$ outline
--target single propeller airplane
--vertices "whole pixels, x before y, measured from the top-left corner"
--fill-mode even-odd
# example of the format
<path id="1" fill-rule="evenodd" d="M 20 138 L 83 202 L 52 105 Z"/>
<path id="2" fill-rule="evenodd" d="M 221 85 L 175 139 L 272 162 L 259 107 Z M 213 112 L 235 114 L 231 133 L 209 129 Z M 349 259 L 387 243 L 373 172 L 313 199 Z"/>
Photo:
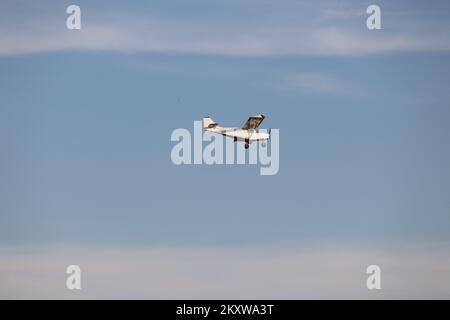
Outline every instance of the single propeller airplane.
<path id="1" fill-rule="evenodd" d="M 251 142 L 258 141 L 263 141 L 261 145 L 262 147 L 266 147 L 266 142 L 270 137 L 270 128 L 268 133 L 264 132 L 258 132 L 257 129 L 262 122 L 266 117 L 263 115 L 250 116 L 242 128 L 230 128 L 220 127 L 217 123 L 213 121 L 211 117 L 207 116 L 203 118 L 203 126 L 204 130 L 215 133 L 221 134 L 225 136 L 233 138 L 235 142 L 238 141 L 245 141 L 245 149 L 248 149 Z"/>

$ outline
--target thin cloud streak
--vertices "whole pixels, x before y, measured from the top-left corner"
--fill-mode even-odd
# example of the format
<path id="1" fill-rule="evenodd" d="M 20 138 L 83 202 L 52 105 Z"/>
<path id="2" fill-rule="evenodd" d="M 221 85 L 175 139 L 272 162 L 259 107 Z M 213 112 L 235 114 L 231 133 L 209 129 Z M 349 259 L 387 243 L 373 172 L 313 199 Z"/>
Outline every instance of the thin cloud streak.
<path id="1" fill-rule="evenodd" d="M 416 33 L 389 32 L 381 30 L 371 32 L 362 28 L 339 27 L 331 26 L 307 27 L 303 25 L 295 26 L 257 26 L 239 25 L 233 26 L 216 24 L 207 26 L 205 22 L 164 21 L 156 19 L 128 18 L 129 23 L 113 26 L 94 24 L 83 25 L 82 30 L 74 31 L 59 27 L 55 27 L 56 23 L 50 26 L 25 29 L 0 30 L 0 55 L 27 54 L 58 51 L 77 50 L 87 51 L 96 50 L 131 52 L 178 53 L 234 56 L 246 56 L 265 57 L 285 55 L 310 55 L 353 56 L 394 52 L 421 51 L 450 51 L 450 39 L 444 34 L 437 32 Z"/>
<path id="2" fill-rule="evenodd" d="M 0 299 L 49 299 L 53 298 L 72 299 L 118 299 L 144 299 L 148 298 L 173 299 L 225 299 L 229 298 L 256 299 L 347 299 L 358 298 L 363 299 L 434 298 L 441 299 L 450 297 L 450 256 L 447 245 L 440 249 L 395 249 L 383 252 L 379 251 L 350 249 L 315 249 L 262 247 L 233 249 L 229 248 L 188 248 L 166 247 L 114 248 L 59 246 L 4 246 L 0 247 Z M 77 263 L 82 269 L 82 291 L 70 291 L 65 288 L 66 266 Z M 371 291 L 366 288 L 366 267 L 372 264 L 380 265 L 382 272 L 382 289 Z"/>
<path id="3" fill-rule="evenodd" d="M 302 73 L 289 76 L 286 80 L 288 86 L 306 93 L 331 94 L 343 93 L 347 90 L 343 86 L 341 81 L 328 74 L 320 73 L 304 72 L 306 73 Z"/>

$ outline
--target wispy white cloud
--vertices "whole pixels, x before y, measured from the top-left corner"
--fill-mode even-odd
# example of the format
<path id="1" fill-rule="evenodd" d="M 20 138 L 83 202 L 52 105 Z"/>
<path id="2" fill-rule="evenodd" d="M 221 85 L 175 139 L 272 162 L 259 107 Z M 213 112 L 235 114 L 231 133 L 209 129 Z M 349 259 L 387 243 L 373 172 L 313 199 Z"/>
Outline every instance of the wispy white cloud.
<path id="1" fill-rule="evenodd" d="M 216 21 L 209 19 L 186 20 L 180 19 L 165 19 L 152 17 L 123 15 L 118 23 L 109 24 L 110 19 L 83 22 L 81 31 L 66 30 L 64 25 L 51 19 L 47 21 L 28 19 L 27 24 L 8 27 L 0 29 L 0 54 L 6 55 L 71 50 L 107 50 L 131 52 L 158 52 L 245 56 L 312 55 L 355 55 L 376 54 L 388 52 L 417 51 L 431 51 L 450 50 L 450 40 L 446 26 L 427 27 L 423 30 L 410 30 L 406 28 L 394 31 L 389 29 L 369 31 L 365 28 L 364 18 L 354 9 L 348 11 L 323 9 L 323 14 L 313 21 L 303 12 L 296 23 L 290 20 L 267 23 L 258 20 L 252 21 L 237 20 L 232 22 L 222 19 Z M 350 11 L 352 19 L 358 18 L 359 24 L 350 24 L 342 17 L 347 17 Z"/>
<path id="2" fill-rule="evenodd" d="M 311 72 L 302 73 L 291 75 L 286 78 L 286 82 L 288 86 L 292 88 L 297 89 L 303 92 L 308 93 L 328 94 L 343 93 L 346 89 L 341 81 L 340 81 L 333 76 L 328 74 L 323 73 Z"/>
<path id="3" fill-rule="evenodd" d="M 227 298 L 294 299 L 303 298 L 361 298 L 365 299 L 382 298 L 450 298 L 450 257 L 448 246 L 440 249 L 416 249 L 406 248 L 387 251 L 351 249 L 316 249 L 261 247 L 232 249 L 228 248 L 191 248 L 137 247 L 102 248 L 63 246 L 1 246 L 0 251 L 0 298 L 44 299 L 49 298 L 127 298 L 170 298 L 174 299 Z M 78 292 L 70 291 L 65 288 L 65 268 L 71 264 L 78 264 L 82 269 L 82 290 Z M 382 290 L 370 292 L 366 287 L 366 266 L 376 264 L 382 268 Z"/>

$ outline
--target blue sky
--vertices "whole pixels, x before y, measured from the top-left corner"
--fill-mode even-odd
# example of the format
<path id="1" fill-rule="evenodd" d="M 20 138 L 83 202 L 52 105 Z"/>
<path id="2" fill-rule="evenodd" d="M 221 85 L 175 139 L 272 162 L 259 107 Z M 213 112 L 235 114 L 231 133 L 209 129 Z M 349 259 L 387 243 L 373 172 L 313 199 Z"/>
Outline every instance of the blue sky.
<path id="1" fill-rule="evenodd" d="M 450 41 L 449 4 L 444 1 L 376 1 L 382 8 L 382 30 L 370 31 L 365 27 L 365 8 L 375 1 L 287 1 L 282 4 L 274 1 L 156 1 L 145 4 L 108 1 L 78 1 L 82 11 L 82 31 L 65 30 L 66 8 L 71 2 L 38 2 L 4 1 L 0 4 L 0 191 L 0 245 L 75 245 L 137 248 L 143 246 L 234 248 L 244 246 L 307 247 L 365 247 L 381 251 L 404 246 L 445 245 L 450 241 L 450 152 L 448 143 L 450 136 Z M 224 126 L 241 125 L 250 114 L 266 114 L 263 127 L 280 128 L 280 172 L 274 176 L 260 176 L 257 166 L 174 166 L 170 159 L 170 133 L 177 128 L 190 128 L 207 113 Z"/>

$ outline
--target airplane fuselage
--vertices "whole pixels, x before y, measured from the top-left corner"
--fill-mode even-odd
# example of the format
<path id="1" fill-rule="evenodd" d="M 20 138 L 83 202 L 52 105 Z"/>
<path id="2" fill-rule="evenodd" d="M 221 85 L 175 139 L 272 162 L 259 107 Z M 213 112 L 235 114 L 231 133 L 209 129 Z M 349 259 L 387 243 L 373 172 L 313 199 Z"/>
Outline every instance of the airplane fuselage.
<path id="1" fill-rule="evenodd" d="M 232 138 L 236 141 L 244 141 L 248 143 L 250 142 L 264 140 L 268 140 L 270 136 L 269 133 L 263 132 L 258 132 L 252 129 L 246 130 L 239 128 L 214 128 L 209 128 L 205 130 L 216 133 Z"/>

